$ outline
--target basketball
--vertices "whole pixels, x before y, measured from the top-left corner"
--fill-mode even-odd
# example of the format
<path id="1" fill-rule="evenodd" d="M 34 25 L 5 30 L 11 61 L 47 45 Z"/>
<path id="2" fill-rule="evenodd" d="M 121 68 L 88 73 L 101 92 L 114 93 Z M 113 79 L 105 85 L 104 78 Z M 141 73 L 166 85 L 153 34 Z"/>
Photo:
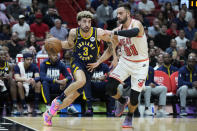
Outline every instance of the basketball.
<path id="1" fill-rule="evenodd" d="M 48 54 L 49 53 L 59 53 L 62 49 L 61 41 L 59 39 L 52 37 L 53 38 L 46 39 L 45 42 L 45 48 Z"/>

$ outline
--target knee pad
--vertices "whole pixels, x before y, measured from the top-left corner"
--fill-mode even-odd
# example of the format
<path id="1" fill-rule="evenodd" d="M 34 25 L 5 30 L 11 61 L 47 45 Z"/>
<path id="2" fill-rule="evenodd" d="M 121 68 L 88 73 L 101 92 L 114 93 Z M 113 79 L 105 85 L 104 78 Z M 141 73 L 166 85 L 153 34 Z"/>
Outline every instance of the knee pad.
<path id="1" fill-rule="evenodd" d="M 131 105 L 132 105 L 134 106 L 138 104 L 138 99 L 140 92 L 136 91 L 132 89 L 131 88 L 130 95 L 130 101 Z"/>
<path id="2" fill-rule="evenodd" d="M 110 77 L 108 80 L 108 81 L 105 88 L 106 88 L 106 94 L 110 96 L 113 96 L 117 94 L 117 90 L 118 86 L 120 83 L 119 81 L 115 79 Z"/>

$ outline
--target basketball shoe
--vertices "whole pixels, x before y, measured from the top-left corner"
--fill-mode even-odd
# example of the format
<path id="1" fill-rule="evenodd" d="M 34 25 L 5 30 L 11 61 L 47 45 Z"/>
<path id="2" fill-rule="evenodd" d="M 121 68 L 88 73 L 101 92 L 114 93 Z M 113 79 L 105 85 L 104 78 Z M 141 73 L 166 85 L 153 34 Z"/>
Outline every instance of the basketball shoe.
<path id="1" fill-rule="evenodd" d="M 122 128 L 132 128 L 132 117 L 131 117 L 127 115 L 126 115 L 125 119 L 122 125 Z"/>
<path id="2" fill-rule="evenodd" d="M 121 115 L 123 112 L 125 108 L 128 104 L 130 102 L 130 98 L 128 97 L 124 97 L 126 98 L 126 102 L 123 104 L 118 101 L 117 104 L 115 112 L 115 116 L 117 117 L 121 116 Z"/>

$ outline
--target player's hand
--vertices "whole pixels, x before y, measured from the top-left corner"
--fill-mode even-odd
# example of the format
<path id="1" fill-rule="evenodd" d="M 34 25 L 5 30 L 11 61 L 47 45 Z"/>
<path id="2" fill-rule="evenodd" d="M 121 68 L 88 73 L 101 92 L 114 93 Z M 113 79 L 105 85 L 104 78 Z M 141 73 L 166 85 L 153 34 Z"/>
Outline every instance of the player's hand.
<path id="1" fill-rule="evenodd" d="M 197 88 L 197 81 L 194 81 L 192 84 L 193 87 Z"/>
<path id="2" fill-rule="evenodd" d="M 6 73 L 5 73 L 3 78 L 6 79 L 10 79 L 10 75 Z"/>
<path id="3" fill-rule="evenodd" d="M 154 83 L 150 83 L 149 86 L 152 86 L 150 87 L 155 88 L 156 85 Z"/>
<path id="4" fill-rule="evenodd" d="M 115 57 L 111 63 L 110 68 L 109 66 L 110 70 L 112 68 L 113 69 L 117 66 L 118 62 L 118 58 L 116 56 L 116 59 Z"/>
<path id="5" fill-rule="evenodd" d="M 34 79 L 33 78 L 29 78 L 31 79 L 29 80 L 31 85 L 33 86 L 31 87 L 35 87 L 36 83 Z"/>
<path id="6" fill-rule="evenodd" d="M 99 66 L 99 62 L 94 62 L 96 63 L 89 63 L 87 66 L 88 71 L 92 72 L 94 69 L 95 68 Z"/>

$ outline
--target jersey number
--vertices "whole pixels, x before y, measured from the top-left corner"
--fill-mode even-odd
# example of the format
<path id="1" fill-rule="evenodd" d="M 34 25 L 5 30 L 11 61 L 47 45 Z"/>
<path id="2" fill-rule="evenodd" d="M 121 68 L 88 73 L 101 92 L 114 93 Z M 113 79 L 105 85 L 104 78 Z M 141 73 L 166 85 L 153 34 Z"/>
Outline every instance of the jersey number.
<path id="1" fill-rule="evenodd" d="M 88 48 L 86 47 L 83 48 L 84 52 L 83 55 L 86 56 L 88 56 Z"/>
<path id="2" fill-rule="evenodd" d="M 129 47 L 125 45 L 124 46 L 124 51 L 125 51 L 127 56 L 131 56 L 134 55 L 134 56 L 138 55 L 138 52 L 134 44 Z"/>

